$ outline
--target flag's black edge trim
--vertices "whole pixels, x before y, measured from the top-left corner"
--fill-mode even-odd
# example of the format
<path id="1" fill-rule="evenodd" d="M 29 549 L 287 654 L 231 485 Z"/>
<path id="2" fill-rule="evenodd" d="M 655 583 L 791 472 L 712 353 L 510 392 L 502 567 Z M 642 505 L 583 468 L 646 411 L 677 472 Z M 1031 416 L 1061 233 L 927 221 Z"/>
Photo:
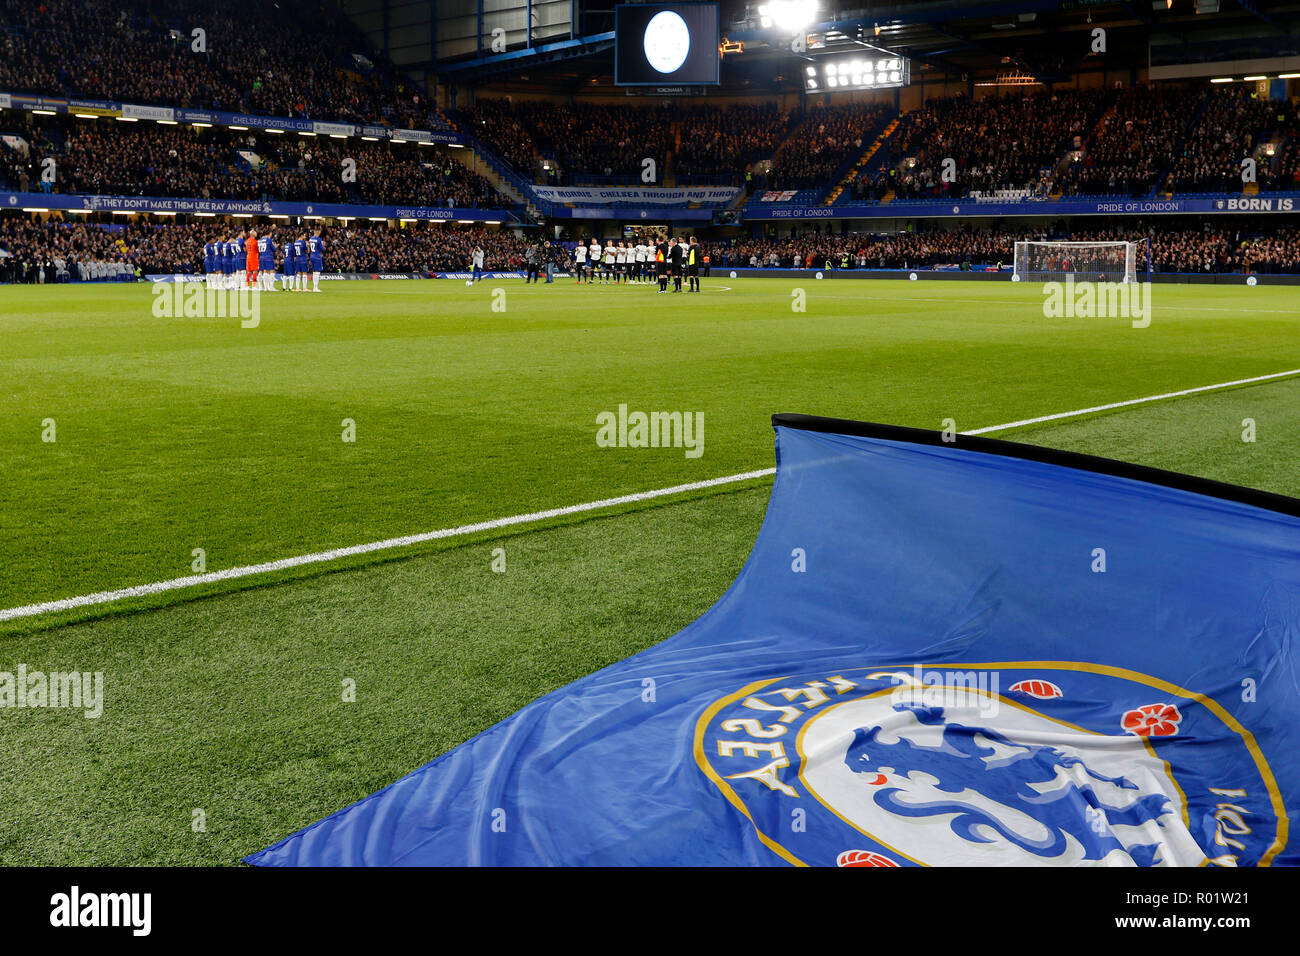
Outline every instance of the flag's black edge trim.
<path id="1" fill-rule="evenodd" d="M 1241 503 L 1293 516 L 1300 517 L 1300 499 L 1264 491 L 1102 457 L 1009 441 L 959 434 L 947 441 L 939 431 L 798 414 L 779 413 L 772 416 L 772 426 L 808 431 L 887 440 L 970 451 L 1037 462 L 1148 483 Z"/>

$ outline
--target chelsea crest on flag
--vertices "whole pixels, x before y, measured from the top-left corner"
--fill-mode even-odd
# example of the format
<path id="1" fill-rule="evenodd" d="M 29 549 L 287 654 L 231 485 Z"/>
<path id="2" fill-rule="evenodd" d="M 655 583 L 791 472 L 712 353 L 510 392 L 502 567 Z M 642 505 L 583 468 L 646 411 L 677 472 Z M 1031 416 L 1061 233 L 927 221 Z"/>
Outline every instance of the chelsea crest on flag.
<path id="1" fill-rule="evenodd" d="M 258 865 L 406 865 L 1257 866 L 1300 862 L 1289 842 L 1289 819 L 1300 801 L 1300 678 L 1292 648 L 1300 625 L 1300 501 L 1101 459 L 992 440 L 801 416 L 775 416 L 779 468 L 762 531 L 740 576 L 712 609 L 664 643 L 554 692 L 392 785 L 247 858 Z"/>

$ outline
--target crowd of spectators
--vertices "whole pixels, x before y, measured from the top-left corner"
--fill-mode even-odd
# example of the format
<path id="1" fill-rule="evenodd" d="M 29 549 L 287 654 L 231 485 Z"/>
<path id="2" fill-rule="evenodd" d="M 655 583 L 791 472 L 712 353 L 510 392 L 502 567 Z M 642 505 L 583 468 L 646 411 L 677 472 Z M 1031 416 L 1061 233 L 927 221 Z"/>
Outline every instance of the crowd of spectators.
<path id="1" fill-rule="evenodd" d="M 392 229 L 382 225 L 354 223 L 349 226 L 331 229 L 327 235 L 327 267 L 332 271 L 365 273 L 382 272 L 466 271 L 474 248 L 480 247 L 484 250 L 486 267 L 490 269 L 517 269 L 523 267 L 525 251 L 531 242 L 505 230 L 447 224 L 431 225 L 407 229 Z"/>
<path id="2" fill-rule="evenodd" d="M 1059 90 L 976 99 L 960 96 L 931 99 L 921 108 L 907 113 L 887 144 L 884 165 L 861 173 L 850 186 L 858 199 L 881 198 L 891 190 L 897 198 L 912 199 L 987 194 L 1002 190 L 1020 190 L 1032 195 L 1046 195 L 1059 164 L 1069 149 L 1077 148 L 1098 119 L 1105 95 L 1095 90 Z M 952 159 L 951 176 L 945 176 L 945 160 Z"/>
<path id="3" fill-rule="evenodd" d="M 1252 97 L 1250 88 L 1143 88 L 1121 90 L 1069 90 L 971 100 L 965 97 L 939 98 L 904 116 L 897 132 L 886 141 L 883 162 L 874 162 L 850 184 L 849 198 L 860 200 L 995 196 L 1004 190 L 1032 195 L 1148 195 L 1157 185 L 1185 192 L 1241 192 L 1241 158 L 1254 157 L 1260 189 L 1300 189 L 1300 112 L 1295 104 Z M 18 190 L 239 199 L 412 204 L 491 208 L 513 205 L 483 178 L 450 159 L 447 150 L 403 144 L 163 125 L 35 117 L 10 109 L 0 114 L 0 132 L 17 134 L 27 145 L 0 145 L 0 187 Z M 888 107 L 857 104 L 815 107 L 799 118 L 773 105 L 683 106 L 560 105 L 535 101 L 484 100 L 456 116 L 529 178 L 553 184 L 604 182 L 642 183 L 643 160 L 655 159 L 658 183 L 673 169 L 679 183 L 747 183 L 762 190 L 827 189 L 889 118 Z M 56 181 L 44 183 L 39 171 L 46 156 L 57 160 Z M 344 158 L 357 161 L 357 180 L 345 181 L 341 175 Z M 954 176 L 943 176 L 949 158 Z"/>
<path id="4" fill-rule="evenodd" d="M 1256 97 L 1251 87 L 1143 86 L 1122 89 L 1048 90 L 972 99 L 965 96 L 938 98 L 905 115 L 882 155 L 849 184 L 849 195 L 860 201 L 884 198 L 921 199 L 1009 193 L 1045 197 L 1052 195 L 1146 195 L 1159 186 L 1184 191 L 1240 192 L 1242 157 L 1255 155 L 1260 189 L 1300 189 L 1300 122 L 1295 105 Z M 751 186 L 766 190 L 828 189 L 848 162 L 860 155 L 890 115 L 889 107 L 858 104 L 820 105 L 799 116 L 768 105 L 651 107 L 553 104 L 536 101 L 483 100 L 456 116 L 528 179 L 556 184 L 635 178 L 645 157 L 691 181 L 736 182 L 752 166 Z M 1275 156 L 1259 149 L 1263 132 L 1277 133 L 1280 143 Z M 945 177 L 945 160 L 952 159 L 952 176 Z"/>
<path id="5" fill-rule="evenodd" d="M 129 243 L 124 240 L 125 230 L 78 223 L 55 224 L 38 222 L 21 218 L 2 218 L 0 222 L 0 282 L 28 283 L 66 281 L 88 281 L 124 275 L 133 277 L 138 249 L 140 257 L 147 257 L 143 242 L 135 238 Z M 177 236 L 176 227 L 168 232 Z"/>
<path id="6" fill-rule="evenodd" d="M 846 104 L 829 106 L 819 105 L 808 111 L 772 158 L 770 165 L 761 176 L 755 178 L 756 188 L 771 190 L 788 190 L 835 185 L 831 181 L 840 168 L 861 155 L 873 136 L 893 112 L 893 108 L 880 104 Z"/>
<path id="7" fill-rule="evenodd" d="M 450 114 L 461 130 L 470 133 L 479 139 L 527 179 L 534 180 L 539 158 L 534 141 L 521 117 L 516 111 L 515 104 L 509 99 L 482 99 L 470 108 L 455 110 Z"/>
<path id="8" fill-rule="evenodd" d="M 207 242 L 233 238 L 237 228 L 199 223 L 125 224 L 46 221 L 0 217 L 0 282 L 54 282 L 61 272 L 71 281 L 151 274 L 202 274 L 204 246 Z M 327 271 L 350 273 L 454 271 L 466 269 L 475 246 L 483 247 L 489 268 L 512 269 L 521 267 L 530 241 L 505 230 L 448 223 L 425 224 L 408 228 L 390 228 L 386 224 L 354 222 L 325 229 Z M 301 235 L 304 227 L 263 223 L 256 225 L 261 235 L 270 234 L 278 246 Z"/>
<path id="9" fill-rule="evenodd" d="M 374 63 L 364 39 L 341 14 L 324 5 L 293 0 L 227 8 L 196 0 L 172 0 L 165 14 L 147 0 L 0 0 L 0 89 L 25 93 L 65 94 L 84 98 L 232 111 L 414 128 L 436 128 L 445 124 L 431 104 L 390 66 Z M 203 30 L 201 50 L 193 49 L 195 28 Z"/>
<path id="10" fill-rule="evenodd" d="M 525 113 L 535 144 L 542 154 L 555 158 L 568 183 L 575 183 L 588 174 L 604 177 L 641 176 L 643 158 L 654 159 L 660 175 L 666 171 L 668 153 L 672 145 L 672 121 L 676 112 L 672 107 L 654 106 L 641 108 L 607 105 L 566 106 L 548 103 L 531 103 Z"/>
<path id="11" fill-rule="evenodd" d="M 755 106 L 735 104 L 724 107 L 696 106 L 680 113 L 680 134 L 673 161 L 674 168 L 679 178 L 736 181 L 748 166 L 773 156 L 789 134 L 795 121 L 795 114 L 774 104 Z"/>
<path id="12" fill-rule="evenodd" d="M 1010 267 L 1017 239 L 1067 239 L 1079 241 L 1151 240 L 1152 271 L 1163 273 L 1300 273 L 1300 229 L 1290 225 L 1266 230 L 1253 225 L 1212 220 L 1199 225 L 1170 228 L 1135 223 L 1127 227 L 1080 228 L 1071 232 L 1013 229 L 930 229 L 887 234 L 836 234 L 812 232 L 788 237 L 704 242 L 713 267 L 902 269 Z M 108 224 L 30 220 L 6 216 L 0 224 L 0 281 L 38 281 L 42 270 L 51 282 L 62 271 L 73 279 L 131 274 L 201 273 L 203 243 L 232 236 L 231 228 L 202 223 Z M 505 230 L 448 223 L 395 228 L 382 224 L 356 222 L 326 228 L 326 271 L 347 273 L 465 271 L 475 246 L 483 248 L 488 269 L 512 270 L 522 268 L 528 248 L 539 240 Z M 260 223 L 279 244 L 300 234 L 303 227 Z M 561 266 L 567 262 L 567 248 L 558 248 Z"/>
<path id="13" fill-rule="evenodd" d="M 886 235 L 860 234 L 837 235 L 812 233 L 793 237 L 735 241 L 727 245 L 718 244 L 711 247 L 712 262 L 719 265 L 765 268 L 822 268 L 828 264 L 833 268 L 917 268 L 968 261 L 976 265 L 992 265 L 1011 261 L 1015 237 L 982 232 L 936 232 L 909 232 Z"/>
<path id="14" fill-rule="evenodd" d="M 654 105 L 557 104 L 534 100 L 484 100 L 452 114 L 464 130 L 471 131 L 526 178 L 552 185 L 640 182 L 645 158 L 654 159 L 658 183 L 671 167 L 678 181 L 738 184 L 749 164 L 771 157 L 790 133 L 796 117 L 774 104 L 717 106 L 688 104 Z"/>
<path id="15" fill-rule="evenodd" d="M 763 189 L 793 189 L 824 184 L 839 168 L 862 151 L 865 142 L 885 121 L 891 109 L 884 105 L 819 105 L 801 115 L 773 104 L 716 106 L 691 104 L 640 106 L 581 104 L 562 105 L 532 100 L 484 100 L 453 114 L 462 128 L 473 132 L 526 178 L 560 186 L 596 182 L 639 182 L 645 158 L 654 159 L 660 178 L 670 167 L 679 181 L 739 184 L 748 168 L 762 162 L 762 171 L 750 181 Z"/>
<path id="16" fill-rule="evenodd" d="M 837 235 L 812 233 L 796 236 L 709 244 L 713 265 L 767 268 L 843 268 L 924 269 L 939 267 L 1010 267 L 1017 240 L 1067 239 L 1077 241 L 1151 240 L 1152 271 L 1164 273 L 1300 273 L 1300 231 L 1291 226 L 1269 231 L 1208 225 L 1202 228 L 1136 228 L 1083 229 L 1063 236 L 1028 230 L 922 230 L 884 235 L 866 234 Z"/>
<path id="17" fill-rule="evenodd" d="M 591 181 L 640 180 L 643 159 L 654 159 L 657 177 L 663 175 L 674 142 L 673 123 L 680 111 L 670 107 L 587 104 L 559 104 L 537 100 L 483 100 L 452 115 L 467 129 L 471 129 L 522 175 L 535 181 L 541 178 L 540 160 L 550 160 L 544 181 L 552 185 L 571 185 Z"/>
<path id="18" fill-rule="evenodd" d="M 1271 175 L 1266 182 L 1264 189 L 1300 191 L 1300 109 L 1292 109 L 1287 112 L 1285 120 L 1277 131 L 1279 140 L 1278 147 L 1271 163 Z"/>
<path id="19" fill-rule="evenodd" d="M 932 100 L 904 116 L 881 161 L 862 171 L 850 185 L 850 195 L 859 202 L 892 196 L 909 199 L 996 195 L 1000 190 L 1040 197 L 1052 195 L 1148 195 L 1156 189 L 1183 192 L 1242 192 L 1242 158 L 1255 157 L 1259 189 L 1300 189 L 1300 118 L 1295 104 L 1258 97 L 1251 86 L 1205 88 L 1199 85 L 1142 86 L 1122 89 L 1049 91 L 972 100 L 962 96 Z M 1276 155 L 1264 147 L 1266 135 L 1278 137 Z M 954 160 L 955 176 L 944 179 L 944 160 Z"/>
<path id="20" fill-rule="evenodd" d="M 431 101 L 368 48 L 367 40 L 334 5 L 298 0 L 227 9 L 204 0 L 175 0 L 163 10 L 151 0 L 0 0 L 0 90 L 420 128 L 440 128 L 446 122 Z M 1196 86 L 1099 90 L 1059 90 L 991 97 L 936 99 L 904 116 L 883 160 L 850 184 L 857 199 L 943 197 L 1001 190 L 1025 190 L 1033 194 L 1145 194 L 1158 187 L 1185 193 L 1240 191 L 1242 158 L 1254 157 L 1260 190 L 1300 189 L 1300 123 L 1295 105 L 1259 98 L 1249 84 L 1203 89 Z M 457 117 L 529 179 L 554 183 L 639 182 L 645 158 L 655 159 L 660 183 L 670 170 L 684 181 L 738 182 L 757 161 L 765 160 L 753 184 L 764 189 L 826 188 L 886 118 L 885 108 L 856 104 L 815 107 L 801 114 L 766 105 L 552 103 L 539 100 L 481 100 Z M 216 178 L 199 168 L 221 160 L 195 149 L 183 153 L 157 129 L 154 136 L 121 147 L 136 153 L 84 173 L 86 183 L 147 167 L 166 184 Z M 334 181 L 307 184 L 297 157 L 243 183 L 207 182 L 208 195 L 336 190 Z M 425 176 L 398 164 L 348 193 L 425 188 Z M 40 182 L 4 156 L 6 182 Z M 489 201 L 479 182 L 450 186 L 457 196 Z M 943 159 L 956 162 L 956 180 L 944 180 Z M 1277 136 L 1277 150 L 1264 150 L 1265 135 Z M 105 153 L 102 132 L 89 147 Z"/>
<path id="21" fill-rule="evenodd" d="M 1064 195 L 1117 195 L 1140 196 L 1148 194 L 1175 158 L 1175 150 L 1185 136 L 1200 98 L 1180 87 L 1153 87 L 1143 85 L 1119 92 L 1092 133 L 1086 137 L 1078 161 L 1071 163 L 1057 183 Z"/>
<path id="22" fill-rule="evenodd" d="M 498 193 L 487 180 L 452 158 L 450 148 L 378 141 L 349 140 L 142 123 L 132 124 L 59 118 L 37 123 L 10 112 L 0 119 L 0 131 L 13 133 L 26 147 L 0 144 L 0 187 L 26 191 L 34 186 L 61 193 L 253 200 L 273 200 L 479 208 L 508 208 L 514 202 Z M 41 181 L 47 157 L 55 160 L 53 183 Z M 349 158 L 355 163 L 355 178 L 343 162 Z"/>
<path id="23" fill-rule="evenodd" d="M 1212 91 L 1201 115 L 1187 137 L 1183 148 L 1172 164 L 1170 178 L 1174 189 L 1179 192 L 1240 192 L 1243 184 L 1242 160 L 1255 159 L 1255 178 L 1261 189 L 1295 187 L 1294 175 L 1288 176 L 1284 167 L 1280 175 L 1268 156 L 1261 155 L 1262 136 L 1275 130 L 1290 128 L 1295 122 L 1296 106 L 1255 96 L 1253 83 L 1239 86 L 1220 87 Z"/>

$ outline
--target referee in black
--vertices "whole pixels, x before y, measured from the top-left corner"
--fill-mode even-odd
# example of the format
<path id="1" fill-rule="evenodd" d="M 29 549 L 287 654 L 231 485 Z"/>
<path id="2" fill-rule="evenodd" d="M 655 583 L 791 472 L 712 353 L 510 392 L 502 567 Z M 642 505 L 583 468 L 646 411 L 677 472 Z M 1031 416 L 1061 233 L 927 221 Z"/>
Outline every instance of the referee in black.
<path id="1" fill-rule="evenodd" d="M 683 261 L 685 257 L 683 244 L 675 237 L 670 240 L 669 255 L 670 274 L 673 280 L 673 292 L 682 292 Z"/>
<path id="2" fill-rule="evenodd" d="M 700 292 L 699 278 L 700 274 L 700 257 L 701 251 L 695 236 L 690 236 L 688 248 L 686 254 L 687 273 L 689 281 L 688 292 Z"/>
<path id="3" fill-rule="evenodd" d="M 663 293 L 667 291 L 667 281 L 669 266 L 669 253 L 670 247 L 666 238 L 661 238 L 656 247 L 656 274 L 659 287 L 658 293 Z"/>

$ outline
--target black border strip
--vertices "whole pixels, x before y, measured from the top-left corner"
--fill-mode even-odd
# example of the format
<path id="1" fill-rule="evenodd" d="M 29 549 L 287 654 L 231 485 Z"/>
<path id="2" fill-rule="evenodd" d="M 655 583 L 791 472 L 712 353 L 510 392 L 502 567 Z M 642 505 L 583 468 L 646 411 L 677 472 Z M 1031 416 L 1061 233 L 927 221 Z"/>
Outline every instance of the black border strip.
<path id="1" fill-rule="evenodd" d="M 771 415 L 773 427 L 785 427 L 799 430 L 886 440 L 969 451 L 1036 462 L 1143 482 L 1244 504 L 1300 518 L 1300 499 L 1264 491 L 1107 458 L 1010 441 L 958 434 L 954 440 L 946 442 L 939 431 L 799 414 L 780 413 Z"/>

